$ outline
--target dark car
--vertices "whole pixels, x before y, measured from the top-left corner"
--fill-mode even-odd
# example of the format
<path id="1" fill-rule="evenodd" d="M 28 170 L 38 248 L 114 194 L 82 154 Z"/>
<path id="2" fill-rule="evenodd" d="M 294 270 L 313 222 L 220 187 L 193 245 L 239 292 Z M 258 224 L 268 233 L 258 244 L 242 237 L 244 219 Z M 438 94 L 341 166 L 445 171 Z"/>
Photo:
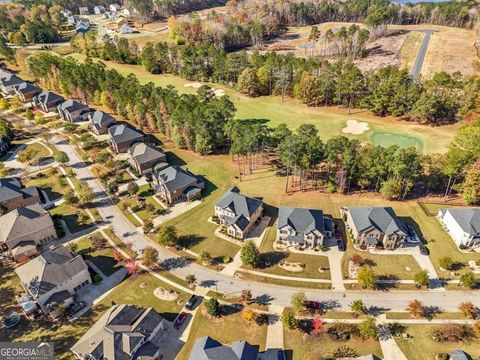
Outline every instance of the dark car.
<path id="1" fill-rule="evenodd" d="M 424 255 L 428 256 L 429 254 L 429 249 L 425 246 L 420 246 L 420 252 L 423 256 Z"/>
<path id="2" fill-rule="evenodd" d="M 70 318 L 75 314 L 87 306 L 86 302 L 85 301 L 81 301 L 77 303 L 70 306 L 66 312 L 67 317 Z"/>
<path id="3" fill-rule="evenodd" d="M 179 314 L 174 323 L 174 327 L 175 329 L 179 329 L 184 322 L 187 316 L 187 313 L 185 312 L 183 312 Z"/>
<path id="4" fill-rule="evenodd" d="M 345 251 L 345 245 L 342 240 L 338 240 L 337 243 L 339 251 L 343 251 L 341 252 Z"/>
<path id="5" fill-rule="evenodd" d="M 198 299 L 198 296 L 194 295 L 192 295 L 188 300 L 185 305 L 185 308 L 189 310 L 192 310 L 194 306 Z"/>
<path id="6" fill-rule="evenodd" d="M 320 309 L 321 305 L 320 302 L 314 301 L 307 301 L 305 305 L 308 309 Z"/>

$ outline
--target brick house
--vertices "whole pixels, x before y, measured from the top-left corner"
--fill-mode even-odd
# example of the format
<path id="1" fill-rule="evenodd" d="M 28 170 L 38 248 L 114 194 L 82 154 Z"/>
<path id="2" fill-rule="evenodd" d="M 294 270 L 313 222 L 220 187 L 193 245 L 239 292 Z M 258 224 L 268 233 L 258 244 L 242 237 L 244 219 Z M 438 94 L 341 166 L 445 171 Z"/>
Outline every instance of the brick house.
<path id="1" fill-rule="evenodd" d="M 32 100 L 35 107 L 36 108 L 46 113 L 56 110 L 58 105 L 64 101 L 64 97 L 49 91 L 45 90 L 38 94 L 39 95 L 34 96 Z"/>
<path id="2" fill-rule="evenodd" d="M 32 101 L 33 97 L 41 92 L 40 88 L 32 84 L 27 82 L 23 82 L 14 90 L 16 94 L 23 103 L 26 103 Z"/>
<path id="3" fill-rule="evenodd" d="M 153 180 L 157 193 L 169 204 L 185 200 L 190 201 L 201 197 L 201 192 L 205 187 L 204 182 L 187 170 L 182 169 L 178 166 L 168 166 L 154 175 Z"/>
<path id="4" fill-rule="evenodd" d="M 110 137 L 110 144 L 113 150 L 117 153 L 127 153 L 131 145 L 137 142 L 144 142 L 145 138 L 144 134 L 138 130 L 124 124 L 117 124 L 108 128 L 108 133 Z"/>
<path id="5" fill-rule="evenodd" d="M 116 119 L 111 115 L 99 110 L 97 110 L 89 114 L 89 121 L 90 119 L 89 129 L 93 132 L 98 135 L 106 134 L 108 132 L 108 128 L 116 123 Z"/>
<path id="6" fill-rule="evenodd" d="M 0 92 L 4 95 L 12 95 L 15 93 L 15 89 L 19 87 L 19 86 L 25 81 L 13 74 L 6 72 L 2 72 L 0 75 Z"/>
<path id="7" fill-rule="evenodd" d="M 131 157 L 129 161 L 132 166 L 139 174 L 144 175 L 152 172 L 154 167 L 155 166 L 160 163 L 166 163 L 166 155 L 154 146 L 148 145 L 144 143 L 137 142 L 132 145 L 129 149 L 129 153 Z"/>
<path id="8" fill-rule="evenodd" d="M 0 205 L 4 210 L 5 212 L 9 212 L 18 208 L 35 204 L 41 202 L 40 194 L 37 187 L 29 187 L 25 188 L 22 184 L 20 179 L 12 177 L 13 178 L 0 178 Z"/>
<path id="9" fill-rule="evenodd" d="M 59 115 L 63 120 L 68 121 L 74 123 L 88 120 L 88 116 L 90 112 L 90 108 L 86 105 L 71 99 L 69 99 L 58 105 L 57 108 Z"/>

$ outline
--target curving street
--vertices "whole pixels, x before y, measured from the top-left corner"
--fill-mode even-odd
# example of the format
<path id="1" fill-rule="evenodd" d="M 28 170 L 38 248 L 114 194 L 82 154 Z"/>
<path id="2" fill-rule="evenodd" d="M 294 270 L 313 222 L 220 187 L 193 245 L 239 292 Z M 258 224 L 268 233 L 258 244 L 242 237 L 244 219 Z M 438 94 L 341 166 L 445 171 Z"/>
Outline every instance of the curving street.
<path id="1" fill-rule="evenodd" d="M 170 272 L 183 279 L 190 274 L 195 274 L 200 285 L 225 294 L 233 294 L 238 293 L 245 289 L 251 289 L 254 296 L 261 300 L 269 302 L 274 305 L 287 306 L 290 302 L 291 294 L 299 290 L 296 288 L 274 285 L 240 279 L 211 270 L 196 263 L 186 263 L 157 244 L 149 240 L 142 234 L 138 233 L 135 227 L 127 220 L 116 206 L 112 204 L 103 187 L 93 174 L 90 169 L 79 157 L 71 145 L 55 136 L 51 143 L 61 151 L 67 153 L 70 159 L 69 165 L 73 168 L 78 178 L 85 180 L 95 193 L 97 199 L 95 204 L 102 218 L 106 220 L 120 239 L 126 243 L 132 243 L 133 249 L 138 251 L 152 245 L 158 249 L 160 261 L 167 261 L 172 264 Z M 446 311 L 456 310 L 460 301 L 470 301 L 480 308 L 480 297 L 476 291 L 448 291 L 438 292 L 425 290 L 407 291 L 354 291 L 320 290 L 304 289 L 308 298 L 329 303 L 334 307 L 349 309 L 349 305 L 353 300 L 361 298 L 367 306 L 380 309 L 387 308 L 396 311 L 403 310 L 413 298 L 421 301 L 427 306 L 437 307 Z"/>

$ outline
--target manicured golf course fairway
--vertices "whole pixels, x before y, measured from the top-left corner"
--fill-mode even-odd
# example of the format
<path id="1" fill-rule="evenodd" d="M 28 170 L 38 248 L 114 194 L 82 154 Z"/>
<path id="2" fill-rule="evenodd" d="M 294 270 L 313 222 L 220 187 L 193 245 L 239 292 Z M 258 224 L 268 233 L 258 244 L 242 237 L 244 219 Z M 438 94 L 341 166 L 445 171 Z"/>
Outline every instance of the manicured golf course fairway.
<path id="1" fill-rule="evenodd" d="M 353 110 L 349 116 L 347 110 L 334 107 L 308 107 L 297 100 L 288 98 L 283 103 L 280 96 L 273 96 L 253 98 L 249 98 L 230 88 L 216 84 L 209 84 L 212 88 L 224 90 L 236 106 L 238 119 L 264 119 L 269 125 L 273 127 L 281 123 L 286 123 L 293 129 L 305 123 L 314 124 L 318 129 L 321 136 L 324 140 L 336 135 L 345 135 L 341 132 L 348 120 L 356 120 L 368 123 L 370 129 L 360 135 L 346 135 L 352 138 L 356 138 L 362 141 L 387 146 L 395 144 L 403 147 L 414 146 L 426 153 L 445 152 L 449 143 L 452 141 L 458 125 L 450 125 L 438 127 L 434 127 L 398 120 L 392 117 L 377 117 L 364 110 Z M 141 66 L 104 62 L 107 66 L 115 69 L 123 75 L 135 74 L 141 83 L 152 82 L 159 86 L 165 87 L 169 85 L 174 87 L 181 93 L 196 93 L 196 88 L 184 86 L 190 82 L 177 76 L 169 75 L 153 75 L 144 70 Z M 81 61 L 85 56 L 78 54 L 69 55 Z"/>

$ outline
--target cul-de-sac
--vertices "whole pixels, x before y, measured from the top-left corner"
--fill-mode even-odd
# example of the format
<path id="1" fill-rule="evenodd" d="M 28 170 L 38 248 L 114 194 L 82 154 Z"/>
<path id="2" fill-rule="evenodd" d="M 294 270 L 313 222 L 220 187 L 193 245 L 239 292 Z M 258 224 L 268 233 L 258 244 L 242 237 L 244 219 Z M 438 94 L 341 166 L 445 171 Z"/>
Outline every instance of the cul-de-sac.
<path id="1" fill-rule="evenodd" d="M 147 0 L 0 0 L 0 360 L 480 360 L 480 6 L 476 0 Z"/>

